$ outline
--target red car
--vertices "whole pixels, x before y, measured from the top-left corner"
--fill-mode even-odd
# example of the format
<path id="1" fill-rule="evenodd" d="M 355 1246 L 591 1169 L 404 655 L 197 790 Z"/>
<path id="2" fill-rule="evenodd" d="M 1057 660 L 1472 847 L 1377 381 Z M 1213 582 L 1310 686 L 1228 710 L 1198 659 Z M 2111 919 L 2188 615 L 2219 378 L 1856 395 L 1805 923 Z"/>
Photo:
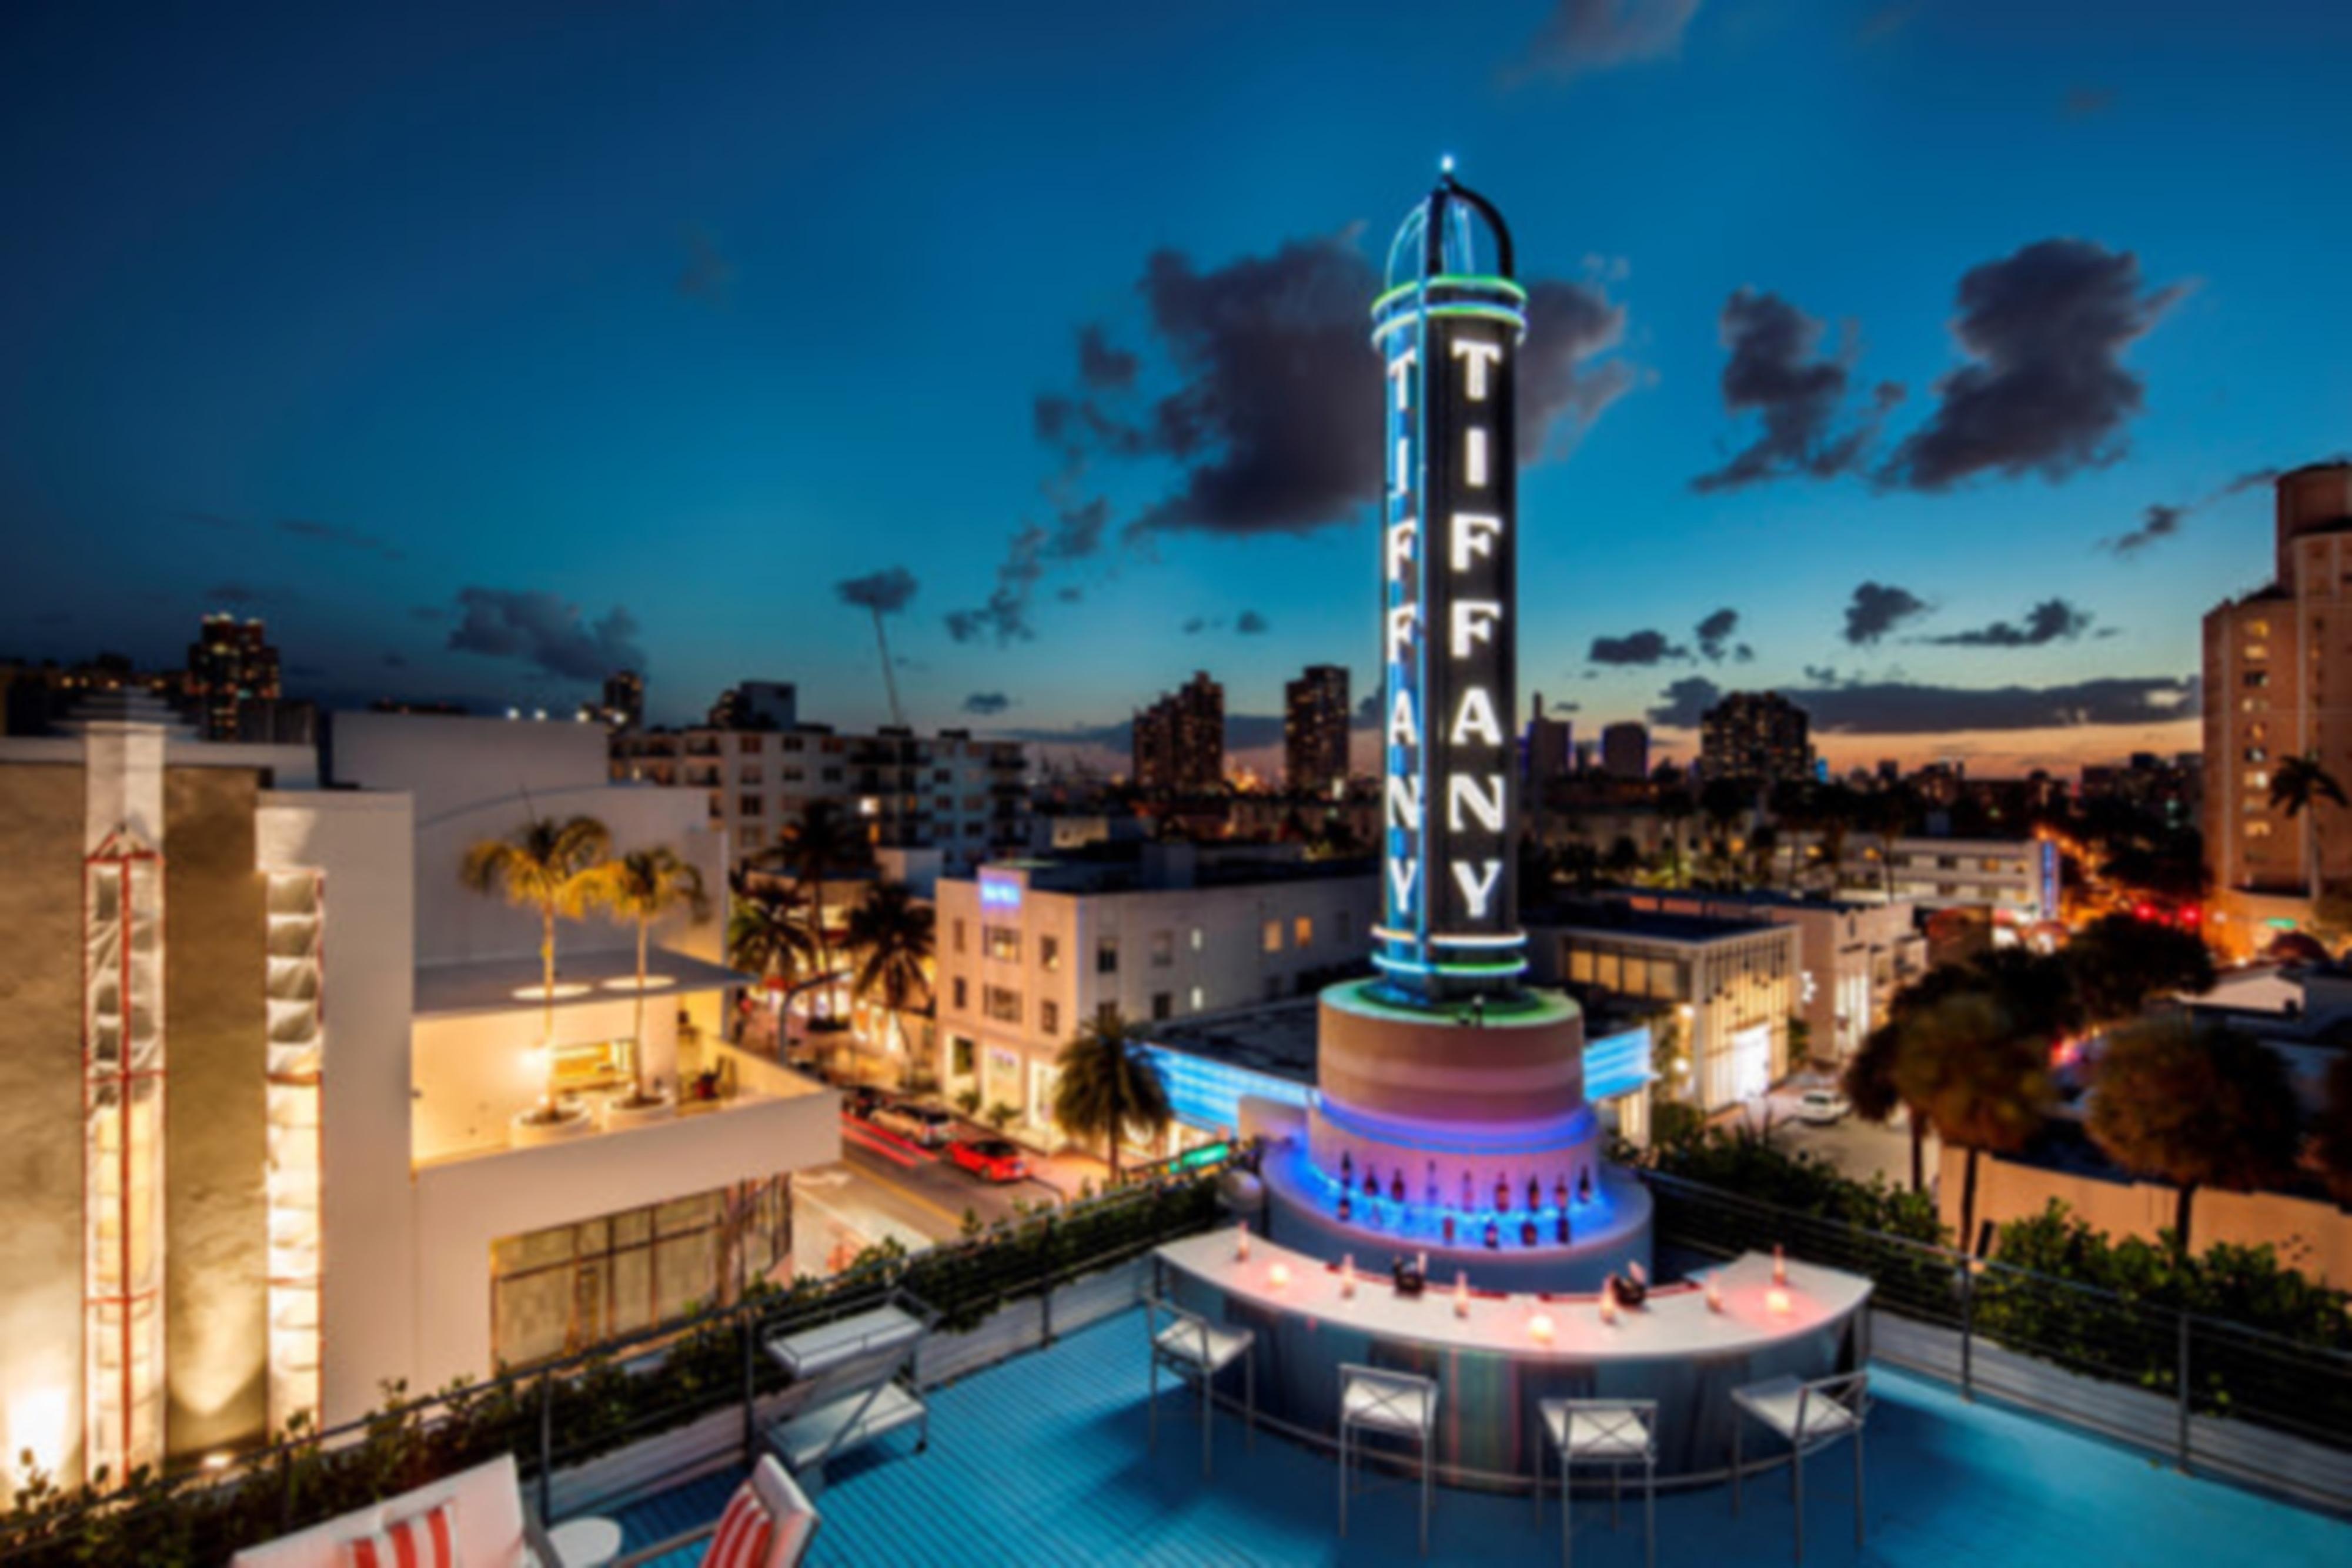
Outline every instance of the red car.
<path id="1" fill-rule="evenodd" d="M 1006 1183 L 1023 1180 L 1030 1174 L 1021 1151 L 1016 1145 L 1006 1140 L 959 1138 L 949 1145 L 948 1156 L 954 1165 L 991 1183 Z"/>

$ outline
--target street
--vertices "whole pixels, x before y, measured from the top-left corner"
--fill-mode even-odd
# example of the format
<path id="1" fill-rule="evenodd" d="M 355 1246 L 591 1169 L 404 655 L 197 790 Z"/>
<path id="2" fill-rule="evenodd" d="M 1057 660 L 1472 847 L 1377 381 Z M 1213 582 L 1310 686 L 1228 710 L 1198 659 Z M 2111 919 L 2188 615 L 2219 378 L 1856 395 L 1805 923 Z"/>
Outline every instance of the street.
<path id="1" fill-rule="evenodd" d="M 797 1273 L 823 1275 L 839 1270 L 857 1252 L 889 1237 L 911 1251 L 961 1236 L 967 1209 L 985 1224 L 1013 1216 L 1015 1200 L 1034 1206 L 1055 1204 L 1073 1195 L 1084 1174 L 1063 1161 L 1045 1162 L 1039 1176 L 1002 1185 L 984 1182 L 949 1163 L 942 1154 L 923 1150 L 854 1118 L 843 1118 L 843 1161 L 801 1173 L 794 1177 L 794 1267 Z"/>
<path id="2" fill-rule="evenodd" d="M 1907 1187 L 1910 1180 L 1910 1134 L 1901 1113 L 1892 1124 L 1881 1125 L 1850 1113 L 1832 1124 L 1818 1125 L 1800 1120 L 1797 1114 L 1800 1090 L 1792 1087 L 1749 1103 L 1745 1113 L 1748 1124 L 1762 1130 L 1768 1124 L 1774 1140 L 1786 1149 L 1820 1155 L 1848 1176 L 1867 1181 L 1874 1174 L 1882 1175 L 1892 1186 Z M 1939 1145 L 1931 1131 L 1925 1144 L 1925 1171 L 1932 1191 Z"/>

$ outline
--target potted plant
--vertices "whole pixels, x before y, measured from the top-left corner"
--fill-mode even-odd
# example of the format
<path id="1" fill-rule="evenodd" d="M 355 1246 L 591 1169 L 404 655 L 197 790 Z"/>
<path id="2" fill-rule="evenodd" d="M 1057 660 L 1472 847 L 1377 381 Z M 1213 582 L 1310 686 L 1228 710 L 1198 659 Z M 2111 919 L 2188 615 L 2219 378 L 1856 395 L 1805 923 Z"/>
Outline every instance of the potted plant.
<path id="1" fill-rule="evenodd" d="M 556 991 L 556 932 L 558 916 L 577 917 L 586 907 L 595 876 L 610 845 L 606 826 L 593 818 L 579 815 L 559 823 L 535 816 L 509 838 L 478 841 L 465 852 L 459 874 L 466 884 L 480 894 L 501 893 L 509 904 L 533 909 L 541 917 L 542 1029 L 540 1048 L 547 1079 L 539 1103 L 513 1119 L 510 1135 L 519 1146 L 567 1137 L 588 1128 L 587 1108 L 560 1094 L 554 1077 L 554 1005 Z"/>

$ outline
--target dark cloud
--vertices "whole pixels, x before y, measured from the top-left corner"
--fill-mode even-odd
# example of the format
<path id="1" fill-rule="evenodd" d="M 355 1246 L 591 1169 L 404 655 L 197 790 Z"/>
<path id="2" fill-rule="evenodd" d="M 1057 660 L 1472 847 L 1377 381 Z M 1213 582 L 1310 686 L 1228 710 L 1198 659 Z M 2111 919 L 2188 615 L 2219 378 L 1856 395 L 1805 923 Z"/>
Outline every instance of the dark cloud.
<path id="1" fill-rule="evenodd" d="M 1180 629 L 1183 635 L 1197 635 L 1208 629 L 1213 623 L 1207 617 L 1195 616 L 1184 621 Z"/>
<path id="2" fill-rule="evenodd" d="M 1872 394 L 1867 408 L 1844 431 L 1832 433 L 1848 394 L 1854 348 L 1850 329 L 1834 353 L 1821 352 L 1824 324 L 1777 295 L 1742 287 L 1730 296 L 1719 317 L 1719 336 L 1729 355 L 1720 380 L 1726 410 L 1736 416 L 1750 413 L 1759 415 L 1762 428 L 1755 440 L 1720 468 L 1692 479 L 1692 488 L 1702 492 L 1731 488 L 1793 474 L 1825 479 L 1857 469 L 1884 417 L 1904 395 L 1900 385 L 1882 382 Z"/>
<path id="3" fill-rule="evenodd" d="M 969 695 L 962 704 L 962 711 L 969 715 L 987 716 L 1002 714 L 1013 705 L 1013 700 L 1003 692 L 981 692 Z"/>
<path id="4" fill-rule="evenodd" d="M 1714 612 L 1700 622 L 1695 629 L 1695 636 L 1700 654 L 1712 663 L 1720 663 L 1730 650 L 1728 641 L 1738 626 L 1740 616 L 1735 609 L 1727 607 Z"/>
<path id="5" fill-rule="evenodd" d="M 949 612 L 944 620 L 951 638 L 961 644 L 992 636 L 999 647 L 1034 639 L 1035 632 L 1027 612 L 1037 583 L 1045 570 L 1044 554 L 1052 536 L 1045 527 L 1033 522 L 1024 526 L 1011 542 L 1005 559 L 998 566 L 996 583 L 984 605 Z"/>
<path id="6" fill-rule="evenodd" d="M 2124 426 L 2143 406 L 2143 382 L 2120 361 L 2124 350 L 2155 326 L 2184 292 L 2183 285 L 2147 289 L 2137 256 L 2081 239 L 2054 237 L 1969 269 L 1959 282 L 1955 335 L 1970 362 L 1945 376 L 1935 387 L 1938 403 L 1925 423 L 1907 435 L 1875 475 L 1885 485 L 1935 492 L 1989 471 L 2013 477 L 2035 472 L 2055 482 L 2082 468 L 2111 464 L 2126 451 Z"/>
<path id="7" fill-rule="evenodd" d="M 408 612 L 409 618 L 414 621 L 429 623 L 438 623 L 446 620 L 447 612 L 445 608 L 434 606 L 411 606 Z"/>
<path id="8" fill-rule="evenodd" d="M 879 614 L 893 614 L 903 611 L 919 591 L 918 580 L 905 567 L 894 566 L 835 582 L 836 596 L 845 604 L 866 609 Z"/>
<path id="9" fill-rule="evenodd" d="M 1738 663 L 1751 663 L 1755 657 L 1755 653 L 1751 645 L 1741 642 L 1734 651 L 1735 661 Z"/>
<path id="10" fill-rule="evenodd" d="M 1079 329 L 1077 344 L 1078 372 L 1082 384 L 1092 391 L 1123 391 L 1133 384 L 1139 368 L 1139 355 L 1111 344 L 1105 327 L 1090 322 Z"/>
<path id="11" fill-rule="evenodd" d="M 677 293 L 683 298 L 722 309 L 731 304 L 737 276 L 736 267 L 721 250 L 715 235 L 698 226 L 688 229 L 686 235 L 688 257 L 675 283 Z"/>
<path id="12" fill-rule="evenodd" d="M 1802 667 L 1802 674 L 1807 681 L 1818 685 L 1835 685 L 1841 684 L 1840 673 L 1832 666 L 1817 666 L 1809 664 Z"/>
<path id="13" fill-rule="evenodd" d="M 2033 605 L 2021 626 L 2002 619 L 1984 626 L 1917 641 L 1935 645 L 1990 648 L 2039 647 L 2058 640 L 2074 641 L 2089 629 L 2094 616 L 2062 598 L 2054 597 Z"/>
<path id="14" fill-rule="evenodd" d="M 1661 694 L 1661 702 L 1646 710 L 1645 716 L 1652 725 L 1665 728 L 1694 729 L 1698 727 L 1705 713 L 1720 700 L 1723 692 L 1714 683 L 1701 676 L 1689 676 L 1672 682 Z"/>
<path id="15" fill-rule="evenodd" d="M 2128 556 L 2178 533 L 2190 513 L 2191 507 L 2154 503 L 2145 507 L 2142 522 L 2137 528 L 2101 542 L 2116 555 Z"/>
<path id="16" fill-rule="evenodd" d="M 2098 117 L 2109 111 L 2114 106 L 2116 96 L 2112 89 L 2101 86 L 2079 84 L 2068 89 L 2063 101 L 2063 113 L 2067 119 L 2079 120 Z"/>
<path id="17" fill-rule="evenodd" d="M 1270 623 L 1265 616 L 1255 611 L 1243 611 L 1234 621 L 1234 630 L 1238 634 L 1246 635 L 1264 634 L 1269 631 Z"/>
<path id="18" fill-rule="evenodd" d="M 1643 629 L 1621 637 L 1601 635 L 1592 639 L 1586 659 L 1593 664 L 1652 666 L 1669 659 L 1686 659 L 1691 655 L 1687 647 L 1672 643 L 1663 632 L 1654 629 Z"/>
<path id="19" fill-rule="evenodd" d="M 1700 7 L 1701 0 L 1557 0 L 1553 10 L 1527 47 L 1524 71 L 1564 78 L 1641 62 L 1677 57 L 1684 35 Z"/>
<path id="20" fill-rule="evenodd" d="M 1549 711 L 1555 714 L 1574 714 L 1581 711 L 1581 705 L 1572 701 L 1556 700 L 1549 704 Z"/>
<path id="21" fill-rule="evenodd" d="M 1521 462 L 1526 465 L 1563 456 L 1607 408 L 1635 385 L 1640 372 L 1624 359 L 1603 358 L 1623 343 L 1627 317 L 1624 307 L 1612 303 L 1597 278 L 1585 281 L 1537 280 L 1528 286 L 1528 335 L 1518 361 L 1517 434 Z"/>
<path id="22" fill-rule="evenodd" d="M 1844 612 L 1843 640 L 1857 646 L 1874 644 L 1902 622 L 1927 612 L 1928 604 L 1902 587 L 1866 581 L 1857 586 Z"/>
<path id="23" fill-rule="evenodd" d="M 389 561 L 404 560 L 403 552 L 388 542 L 373 536 L 340 525 L 308 519 L 285 519 L 276 524 L 277 531 L 294 537 L 375 555 Z"/>
<path id="24" fill-rule="evenodd" d="M 2200 684 L 2195 677 L 2115 678 L 2111 676 L 2046 687 L 1958 688 L 1895 682 L 1842 685 L 1832 689 L 1789 692 L 1787 695 L 1808 710 L 1815 733 L 1909 735 L 1967 731 L 2156 724 L 2199 716 Z"/>
<path id="25" fill-rule="evenodd" d="M 1058 601 L 1066 604 L 1077 604 L 1083 600 L 1083 590 L 1076 585 L 1066 585 L 1056 590 L 1055 597 Z"/>
<path id="26" fill-rule="evenodd" d="M 2155 724 L 2198 716 L 2200 685 L 2196 678 L 2097 678 L 2053 686 L 1969 688 L 1929 685 L 1900 681 L 1827 685 L 1782 694 L 1806 710 L 1815 734 L 1876 735 L 1925 735 L 1954 732 Z M 1654 726 L 1692 730 L 1722 694 L 1704 677 L 1691 676 L 1670 684 L 1645 715 Z"/>
<path id="27" fill-rule="evenodd" d="M 2177 535 L 2193 513 L 2251 489 L 2270 486 L 2283 471 L 2275 467 L 2263 467 L 2241 474 L 2223 486 L 2195 500 L 2180 504 L 2151 503 L 2144 509 L 2141 525 L 2123 534 L 2100 540 L 2099 548 L 2126 559 L 2164 539 Z"/>
<path id="28" fill-rule="evenodd" d="M 252 525 L 243 520 L 209 511 L 192 508 L 177 508 L 173 515 L 182 521 L 223 532 L 249 532 Z"/>
<path id="29" fill-rule="evenodd" d="M 573 681 L 599 680 L 616 668 L 647 669 L 648 662 L 637 639 L 638 624 L 625 609 L 616 605 L 593 623 L 585 620 L 579 608 L 551 593 L 466 587 L 456 597 L 462 617 L 446 643 L 451 651 L 522 661 L 549 675 Z"/>
<path id="30" fill-rule="evenodd" d="M 1355 727 L 1376 727 L 1383 722 L 1384 692 L 1377 688 L 1363 696 L 1356 706 L 1352 723 Z"/>

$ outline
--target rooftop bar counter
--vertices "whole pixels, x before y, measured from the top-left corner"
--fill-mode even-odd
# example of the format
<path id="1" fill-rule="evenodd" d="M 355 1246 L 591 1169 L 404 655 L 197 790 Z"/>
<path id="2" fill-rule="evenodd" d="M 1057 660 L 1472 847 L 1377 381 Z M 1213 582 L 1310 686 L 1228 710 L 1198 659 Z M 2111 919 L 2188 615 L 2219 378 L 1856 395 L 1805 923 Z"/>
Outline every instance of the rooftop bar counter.
<path id="1" fill-rule="evenodd" d="M 1439 1384 L 1438 1462 L 1454 1482 L 1475 1485 L 1517 1484 L 1548 1470 L 1536 1418 L 1539 1400 L 1553 1397 L 1657 1399 L 1660 1481 L 1713 1479 L 1729 1469 L 1735 1387 L 1784 1375 L 1810 1380 L 1859 1366 L 1864 1358 L 1868 1280 L 1791 1260 L 1784 1287 L 1773 1284 L 1773 1259 L 1751 1253 L 1693 1280 L 1653 1288 L 1641 1306 L 1619 1306 L 1606 1322 L 1599 1295 L 1457 1291 L 1452 1279 L 1433 1279 L 1418 1297 L 1397 1292 L 1381 1258 L 1361 1260 L 1349 1285 L 1339 1265 L 1251 1237 L 1243 1258 L 1238 1230 L 1221 1230 L 1171 1243 L 1158 1251 L 1161 1294 L 1179 1306 L 1255 1334 L 1256 1401 L 1262 1420 L 1325 1441 L 1336 1431 L 1340 1364 L 1364 1364 L 1430 1375 Z"/>

